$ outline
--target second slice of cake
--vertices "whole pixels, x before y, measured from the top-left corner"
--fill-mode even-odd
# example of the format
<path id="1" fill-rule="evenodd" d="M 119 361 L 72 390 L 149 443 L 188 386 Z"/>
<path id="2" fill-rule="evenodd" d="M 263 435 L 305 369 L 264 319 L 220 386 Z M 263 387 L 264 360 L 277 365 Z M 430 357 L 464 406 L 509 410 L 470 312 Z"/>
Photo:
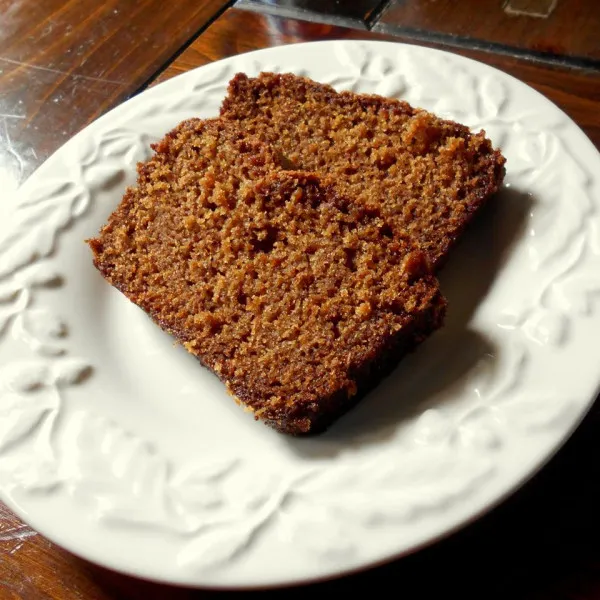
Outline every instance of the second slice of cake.
<path id="1" fill-rule="evenodd" d="M 261 73 L 256 79 L 240 73 L 230 82 L 228 95 L 222 105 L 221 116 L 237 123 L 250 135 L 254 135 L 270 145 L 296 167 L 332 177 L 339 191 L 360 202 L 379 205 L 383 215 L 413 238 L 415 242 L 428 256 L 434 268 L 442 265 L 451 249 L 473 217 L 503 182 L 505 158 L 492 145 L 483 132 L 473 133 L 463 125 L 443 119 L 398 100 L 371 95 L 335 91 L 332 87 L 292 74 Z"/>

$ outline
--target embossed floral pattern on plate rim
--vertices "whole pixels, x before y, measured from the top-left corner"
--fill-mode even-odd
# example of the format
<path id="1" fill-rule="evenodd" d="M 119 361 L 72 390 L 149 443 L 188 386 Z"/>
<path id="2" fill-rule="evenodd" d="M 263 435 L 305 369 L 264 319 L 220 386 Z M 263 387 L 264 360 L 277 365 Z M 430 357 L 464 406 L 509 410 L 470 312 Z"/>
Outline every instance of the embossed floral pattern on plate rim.
<path id="1" fill-rule="evenodd" d="M 0 228 L 0 464 L 2 499 L 50 538 L 86 558 L 129 573 L 177 583 L 232 587 L 284 584 L 327 577 L 404 554 L 452 530 L 493 505 L 533 473 L 566 439 L 594 400 L 600 371 L 589 354 L 600 331 L 593 295 L 600 289 L 599 157 L 594 147 L 566 115 L 536 92 L 503 73 L 467 59 L 434 50 L 389 43 L 329 41 L 258 51 L 205 66 L 147 91 L 110 112 L 76 136 L 44 164 L 23 187 Z M 99 280 L 81 240 L 96 231 L 132 180 L 135 162 L 147 156 L 149 144 L 185 117 L 216 115 L 228 81 L 238 70 L 253 74 L 262 70 L 293 71 L 344 89 L 395 96 L 487 132 L 508 157 L 506 205 L 526 207 L 517 239 L 505 251 L 492 281 L 460 328 L 455 320 L 400 367 L 400 373 L 379 386 L 383 403 L 403 393 L 406 410 L 395 419 L 361 426 L 361 406 L 326 436 L 312 441 L 287 441 L 248 418 L 227 399 L 220 386 L 123 299 Z M 475 355 L 467 369 L 442 357 L 460 341 L 460 353 Z M 416 400 L 432 367 L 446 384 Z M 576 362 L 584 375 L 575 380 L 566 376 L 565 366 Z M 451 265 L 441 280 L 459 277 Z M 486 233 L 497 235 L 493 218 Z"/>

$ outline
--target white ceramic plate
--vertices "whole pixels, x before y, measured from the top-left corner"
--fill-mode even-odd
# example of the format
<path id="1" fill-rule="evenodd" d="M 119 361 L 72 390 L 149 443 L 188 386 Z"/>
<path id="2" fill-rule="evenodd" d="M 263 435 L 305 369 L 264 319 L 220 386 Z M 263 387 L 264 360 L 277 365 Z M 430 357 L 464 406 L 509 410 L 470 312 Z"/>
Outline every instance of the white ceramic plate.
<path id="1" fill-rule="evenodd" d="M 488 509 L 534 473 L 567 438 L 595 398 L 600 374 L 596 352 L 600 329 L 594 297 L 600 289 L 600 157 L 590 141 L 559 109 L 526 85 L 488 66 L 435 50 L 390 43 L 333 41 L 269 49 L 228 59 L 194 70 L 145 92 L 100 118 L 66 144 L 28 180 L 0 225 L 0 495 L 23 519 L 59 544 L 88 559 L 130 574 L 181 584 L 244 587 L 302 582 L 344 573 L 407 553 L 451 531 Z M 186 117 L 216 115 L 229 79 L 239 70 L 253 75 L 262 70 L 291 71 L 345 89 L 395 96 L 485 131 L 508 157 L 506 187 L 455 253 L 442 275 L 442 287 L 450 302 L 447 323 L 352 412 L 318 439 L 290 439 L 256 422 L 227 396 L 221 384 L 98 275 L 83 239 L 95 234 L 134 177 L 135 162 L 149 155 L 149 144 Z"/>

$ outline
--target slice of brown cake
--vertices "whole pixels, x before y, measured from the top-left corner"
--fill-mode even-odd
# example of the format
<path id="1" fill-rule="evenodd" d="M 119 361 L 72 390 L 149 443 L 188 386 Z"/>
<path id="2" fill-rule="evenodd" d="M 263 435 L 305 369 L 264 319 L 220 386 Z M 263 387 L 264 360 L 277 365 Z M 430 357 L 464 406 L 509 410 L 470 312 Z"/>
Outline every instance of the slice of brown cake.
<path id="1" fill-rule="evenodd" d="M 380 216 L 380 211 L 343 198 L 331 183 L 321 183 L 318 177 L 308 173 L 279 171 L 267 148 L 243 136 L 234 126 L 196 120 L 183 123 L 155 147 L 156 154 L 140 167 L 137 186 L 130 189 L 97 238 L 90 241 L 95 264 L 106 279 L 140 307 L 224 381 L 231 393 L 260 419 L 284 433 L 301 434 L 322 430 L 383 377 L 401 357 L 441 324 L 446 306 L 424 255 Z"/>
<path id="2" fill-rule="evenodd" d="M 332 87 L 290 74 L 261 73 L 256 79 L 238 73 L 230 83 L 229 94 L 222 105 L 221 116 L 239 123 L 249 133 L 272 145 L 295 167 L 333 176 L 340 193 L 367 203 L 380 205 L 386 218 L 412 236 L 418 246 L 426 252 L 436 268 L 442 264 L 450 249 L 478 210 L 498 188 L 503 180 L 505 160 L 482 133 L 472 134 L 466 127 L 412 107 L 405 102 L 349 92 L 337 93 Z"/>

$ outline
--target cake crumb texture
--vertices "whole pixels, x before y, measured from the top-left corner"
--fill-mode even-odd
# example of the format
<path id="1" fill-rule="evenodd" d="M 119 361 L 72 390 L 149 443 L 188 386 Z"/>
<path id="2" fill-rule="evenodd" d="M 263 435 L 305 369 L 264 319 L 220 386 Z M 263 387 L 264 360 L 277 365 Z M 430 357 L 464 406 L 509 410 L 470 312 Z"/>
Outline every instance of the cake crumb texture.
<path id="1" fill-rule="evenodd" d="M 492 147 L 484 132 L 471 133 L 467 127 L 442 119 L 397 100 L 348 92 L 337 93 L 332 87 L 291 74 L 262 73 L 255 79 L 239 72 L 230 82 L 228 95 L 222 105 L 221 116 L 237 122 L 250 134 L 271 145 L 297 168 L 331 176 L 340 192 L 367 205 L 379 205 L 385 217 L 411 236 L 436 268 L 443 264 L 449 252 L 477 211 L 499 187 L 504 177 L 504 157 Z"/>
<path id="2" fill-rule="evenodd" d="M 128 189 L 121 203 L 97 238 L 89 240 L 96 266 L 105 277 L 224 381 L 231 394 L 257 417 L 284 433 L 300 434 L 321 431 L 382 378 L 402 356 L 441 325 L 446 307 L 425 253 L 373 203 L 357 202 L 344 194 L 333 179 L 302 171 L 282 170 L 277 153 L 232 121 L 192 119 L 181 124 L 156 145 L 153 157 L 138 166 L 138 184 Z"/>

